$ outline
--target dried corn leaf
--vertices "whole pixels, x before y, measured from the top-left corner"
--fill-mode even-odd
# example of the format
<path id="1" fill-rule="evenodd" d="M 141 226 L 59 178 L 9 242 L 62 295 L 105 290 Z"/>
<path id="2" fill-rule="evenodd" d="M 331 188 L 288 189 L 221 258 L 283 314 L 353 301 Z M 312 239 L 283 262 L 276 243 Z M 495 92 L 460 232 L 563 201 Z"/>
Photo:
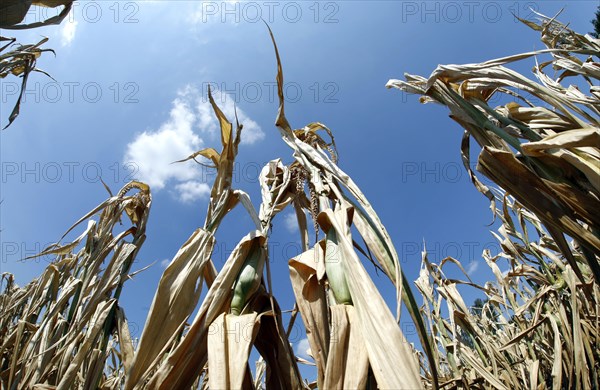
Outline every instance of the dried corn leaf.
<path id="1" fill-rule="evenodd" d="M 209 386 L 213 389 L 241 389 L 244 383 L 250 351 L 258 331 L 256 313 L 241 315 L 231 315 L 223 313 L 212 322 L 208 336 L 208 369 L 214 374 L 209 376 Z"/>
<path id="2" fill-rule="evenodd" d="M 329 345 L 330 333 L 328 317 L 328 308 L 324 286 L 320 284 L 317 275 L 317 263 L 323 264 L 323 257 L 318 255 L 317 248 L 321 247 L 317 245 L 314 249 L 311 249 L 289 260 L 290 277 L 296 300 L 304 325 L 312 354 L 317 366 L 317 383 L 319 388 L 323 388 L 323 379 L 326 367 Z"/>
<path id="3" fill-rule="evenodd" d="M 149 367 L 159 353 L 180 327 L 188 318 L 196 306 L 202 289 L 201 276 L 213 250 L 215 239 L 211 234 L 202 229 L 197 229 L 180 249 L 164 271 L 157 288 L 142 334 L 136 354 L 127 378 L 126 388 L 133 388 L 141 376 Z"/>
<path id="4" fill-rule="evenodd" d="M 259 232 L 255 231 L 243 238 L 231 254 L 211 286 L 203 302 L 188 331 L 172 351 L 160 362 L 156 361 L 157 367 L 150 366 L 146 372 L 137 383 L 132 383 L 133 388 L 141 388 L 145 386 L 160 389 L 187 387 L 192 385 L 199 376 L 203 367 L 206 363 L 208 358 L 207 347 L 207 339 L 210 329 L 210 325 L 217 317 L 228 309 L 231 299 L 233 286 L 255 241 L 262 247 L 265 243 L 266 238 Z M 148 378 L 149 382 L 145 385 L 142 378 Z"/>
<path id="5" fill-rule="evenodd" d="M 379 388 L 390 389 L 404 388 L 417 389 L 422 387 L 417 363 L 414 355 L 385 302 L 377 290 L 354 251 L 349 227 L 347 209 L 339 209 L 335 211 L 329 209 L 321 214 L 320 221 L 325 230 L 335 229 L 339 239 L 339 246 L 346 278 L 359 321 L 371 366 Z"/>
<path id="6" fill-rule="evenodd" d="M 368 381 L 369 367 L 369 363 L 368 356 L 359 321 L 354 307 L 349 305 L 335 305 L 331 307 L 331 334 L 329 352 L 327 360 L 327 368 L 325 372 L 323 388 L 328 389 L 361 389 L 366 387 Z"/>

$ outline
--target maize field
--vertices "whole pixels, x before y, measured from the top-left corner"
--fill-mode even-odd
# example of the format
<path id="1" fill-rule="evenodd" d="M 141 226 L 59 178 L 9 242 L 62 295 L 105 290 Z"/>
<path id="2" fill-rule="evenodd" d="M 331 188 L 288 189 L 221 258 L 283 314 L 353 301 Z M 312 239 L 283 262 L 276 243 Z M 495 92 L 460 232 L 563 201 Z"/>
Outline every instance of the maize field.
<path id="1" fill-rule="evenodd" d="M 13 275 L 2 273 L 0 287 L 0 381 L 2 389 L 437 389 L 600 389 L 600 86 L 600 39 L 576 33 L 556 19 L 539 15 L 539 22 L 521 21 L 540 34 L 545 49 L 468 65 L 439 65 L 429 78 L 406 74 L 404 80 L 390 80 L 386 86 L 418 95 L 423 103 L 435 102 L 448 108 L 451 118 L 464 128 L 460 154 L 474 187 L 488 198 L 498 227 L 495 235 L 502 253 L 483 252 L 482 256 L 495 278 L 480 286 L 473 282 L 458 260 L 449 257 L 436 264 L 423 252 L 419 279 L 407 281 L 397 249 L 380 217 L 355 181 L 339 167 L 334 132 L 318 121 L 295 128 L 286 117 L 282 61 L 273 35 L 279 105 L 275 125 L 283 142 L 289 147 L 294 162 L 286 165 L 278 158 L 263 166 L 259 179 L 261 199 L 258 208 L 247 193 L 234 187 L 233 174 L 240 141 L 244 137 L 243 122 L 225 116 L 209 91 L 209 100 L 220 126 L 220 147 L 199 150 L 176 164 L 207 164 L 216 171 L 203 226 L 193 231 L 170 261 L 160 279 L 139 340 L 132 339 L 120 297 L 129 280 L 144 269 L 132 271 L 132 265 L 145 240 L 152 199 L 150 186 L 134 180 L 113 194 L 107 185 L 108 198 L 74 223 L 65 233 L 79 232 L 75 241 L 52 244 L 39 254 L 55 258 L 42 274 L 25 286 L 16 286 Z M 275 216 L 287 208 L 295 210 L 303 253 L 289 259 L 289 278 L 296 302 L 293 308 L 282 308 L 273 289 L 268 244 Z M 220 224 L 237 205 L 245 210 L 255 226 L 242 237 L 219 270 L 211 258 Z M 0 77 L 22 75 L 24 84 L 45 41 L 3 54 Z M 309 343 L 312 362 L 296 356 L 289 340 L 294 321 L 302 321 Z M 371 267 L 381 270 L 396 288 L 396 302 L 386 302 L 367 270 Z M 410 344 L 398 325 L 402 308 L 407 310 L 417 330 L 419 345 Z M 474 311 L 457 290 L 465 285 L 486 297 L 483 306 Z M 531 61 L 536 82 L 510 69 L 511 63 Z M 451 264 L 463 269 L 464 279 L 446 278 L 443 267 Z M 494 108 L 487 105 L 493 95 L 504 95 L 514 100 Z M 302 378 L 298 365 L 315 365 L 316 378 Z M 471 170 L 471 149 L 478 149 L 477 172 Z M 486 186 L 477 176 L 485 175 L 496 186 Z M 291 310 L 290 320 L 284 324 L 282 311 Z M 250 358 L 253 347 L 261 354 L 257 361 Z M 244 329 L 248 337 L 236 337 L 235 329 Z M 510 271 L 501 273 L 499 263 L 508 264 Z M 18 102 L 9 121 L 19 114 Z"/>

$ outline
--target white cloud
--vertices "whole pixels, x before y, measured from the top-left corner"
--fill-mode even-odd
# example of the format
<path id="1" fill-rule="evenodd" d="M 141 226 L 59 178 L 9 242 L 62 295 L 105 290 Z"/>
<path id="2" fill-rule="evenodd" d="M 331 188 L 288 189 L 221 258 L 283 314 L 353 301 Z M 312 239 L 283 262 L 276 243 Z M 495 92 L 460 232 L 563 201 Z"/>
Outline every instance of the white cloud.
<path id="1" fill-rule="evenodd" d="M 201 199 L 208 199 L 210 195 L 211 188 L 207 184 L 196 181 L 188 181 L 183 183 L 179 184 L 175 187 L 179 194 L 179 198 L 182 202 L 186 203 L 190 203 L 196 200 Z"/>
<path id="2" fill-rule="evenodd" d="M 310 347 L 309 342 L 307 338 L 305 338 L 301 340 L 296 344 L 296 350 L 295 354 L 300 357 L 306 360 L 310 360 L 314 359 L 310 356 Z"/>
<path id="3" fill-rule="evenodd" d="M 181 163 L 171 164 L 172 162 L 185 158 L 201 148 L 202 141 L 192 130 L 195 118 L 187 103 L 182 98 L 178 98 L 173 103 L 169 119 L 159 127 L 158 131 L 145 131 L 137 136 L 135 140 L 128 145 L 124 161 L 135 163 L 138 169 L 137 175 L 139 179 L 150 185 L 152 189 L 157 190 L 164 188 L 169 180 L 186 181 L 195 179 L 199 174 L 193 163 Z"/>
<path id="4" fill-rule="evenodd" d="M 166 268 L 170 263 L 171 260 L 169 259 L 164 259 L 160 262 L 160 266 L 163 268 Z"/>
<path id="5" fill-rule="evenodd" d="M 63 24 L 60 31 L 61 41 L 62 46 L 70 46 L 75 37 L 76 30 L 78 23 L 77 21 L 70 19 L 72 18 L 68 18 L 63 21 Z"/>
<path id="6" fill-rule="evenodd" d="M 288 212 L 288 213 L 284 215 L 284 224 L 286 228 L 290 233 L 294 233 L 298 231 L 298 224 L 295 212 Z"/>
<path id="7" fill-rule="evenodd" d="M 194 130 L 213 138 L 219 144 L 218 129 L 218 122 L 207 99 L 201 97 L 193 86 L 186 86 L 179 93 L 177 98 L 173 101 L 169 118 L 154 131 L 150 130 L 138 134 L 134 140 L 127 145 L 124 161 L 128 163 L 135 163 L 138 170 L 136 178 L 148 184 L 155 192 L 167 187 L 173 190 L 180 202 L 189 203 L 199 199 L 207 198 L 210 193 L 210 187 L 203 180 L 206 176 L 195 162 L 171 163 L 182 159 L 207 146 Z M 244 125 L 242 136 L 242 143 L 253 143 L 265 137 L 259 125 L 238 108 L 238 117 Z M 217 103 L 228 118 L 234 122 L 234 105 L 231 98 L 216 91 L 214 95 Z M 215 144 L 216 150 L 221 149 Z"/>
<path id="8" fill-rule="evenodd" d="M 471 261 L 468 266 L 466 271 L 467 271 L 468 274 L 471 275 L 477 270 L 479 266 L 479 262 L 477 261 Z"/>

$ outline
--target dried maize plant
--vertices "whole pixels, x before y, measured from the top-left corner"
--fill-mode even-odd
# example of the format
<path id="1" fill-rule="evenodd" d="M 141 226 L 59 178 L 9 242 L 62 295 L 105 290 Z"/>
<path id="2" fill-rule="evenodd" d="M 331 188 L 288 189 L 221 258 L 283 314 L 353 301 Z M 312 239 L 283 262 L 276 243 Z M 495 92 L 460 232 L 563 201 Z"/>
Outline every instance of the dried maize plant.
<path id="1" fill-rule="evenodd" d="M 4 0 L 0 5 L 0 29 L 17 30 L 34 28 L 54 24 L 60 24 L 69 13 L 72 7 L 73 0 L 39 0 L 35 1 L 25 0 Z M 22 97 L 25 90 L 29 74 L 33 72 L 38 72 L 48 75 L 36 66 L 36 62 L 43 52 L 54 51 L 50 49 L 42 49 L 41 47 L 49 38 L 44 38 L 35 44 L 17 44 L 15 38 L 0 37 L 3 46 L 0 49 L 0 78 L 4 78 L 11 74 L 22 79 L 20 93 L 8 119 L 8 123 L 4 128 L 8 127 L 19 115 Z M 32 5 L 54 8 L 60 6 L 64 7 L 59 14 L 43 21 L 25 24 L 20 24 L 24 19 Z"/>
<path id="2" fill-rule="evenodd" d="M 276 122 L 284 141 L 291 147 L 295 161 L 291 164 L 293 197 L 291 203 L 295 207 L 304 252 L 289 261 L 290 274 L 298 311 L 304 324 L 317 371 L 317 380 L 310 387 L 326 388 L 422 388 L 421 372 L 415 352 L 406 340 L 398 325 L 400 308 L 400 301 L 404 301 L 415 322 L 428 357 L 434 358 L 431 343 L 409 285 L 399 267 L 398 255 L 384 226 L 363 193 L 350 177 L 337 166 L 337 154 L 331 131 L 321 123 L 313 123 L 294 131 L 285 117 L 283 91 L 283 72 L 277 47 L 273 38 L 278 67 L 277 80 L 280 106 Z M 397 288 L 397 317 L 393 315 L 366 270 L 359 253 L 382 269 Z M 324 237 L 310 246 L 305 210 L 314 218 L 316 235 L 322 230 Z M 437 383 L 436 363 L 431 360 L 426 373 L 434 373 L 429 379 Z M 361 247 L 353 237 L 351 227 L 355 227 L 367 247 Z M 304 191 L 305 180 L 308 184 L 309 197 Z M 322 132 L 329 136 L 330 142 L 323 140 Z"/>
<path id="3" fill-rule="evenodd" d="M 541 32 L 541 40 L 547 49 L 493 60 L 478 64 L 439 66 L 428 79 L 420 76 L 406 75 L 406 81 L 390 80 L 387 86 L 422 95 L 421 102 L 435 102 L 448 106 L 453 119 L 465 128 L 462 145 L 463 161 L 476 187 L 493 201 L 491 191 L 481 183 L 469 168 L 470 136 L 474 138 L 482 149 L 478 159 L 477 169 L 505 190 L 539 218 L 582 284 L 587 285 L 592 281 L 583 277 L 582 265 L 589 267 L 596 283 L 600 281 L 600 88 L 592 82 L 600 80 L 600 40 L 578 34 L 556 20 L 540 15 L 540 24 L 522 20 L 527 26 Z M 549 53 L 551 60 L 540 63 L 536 62 L 533 72 L 539 82 L 535 82 L 505 66 L 514 62 Z M 495 108 L 489 106 L 491 99 L 503 95 L 516 100 Z M 580 259 L 568 244 L 565 236 L 575 238 L 584 256 Z M 544 72 L 550 67 L 559 75 L 555 80 Z M 574 83 L 566 87 L 560 83 L 568 79 Z"/>
<path id="4" fill-rule="evenodd" d="M 197 152 L 180 162 L 202 157 L 211 161 L 218 173 L 213 185 L 204 227 L 196 230 L 175 256 L 163 274 L 153 302 L 125 388 L 255 388 L 262 375 L 268 388 L 299 388 L 303 386 L 294 355 L 281 320 L 281 310 L 271 293 L 267 246 L 268 234 L 273 217 L 292 200 L 290 171 L 279 160 L 269 161 L 260 174 L 262 201 L 259 212 L 255 210 L 248 194 L 232 188 L 233 168 L 243 126 L 236 122 L 236 131 L 215 102 L 209 90 L 209 100 L 220 123 L 222 148 L 220 153 L 210 147 Z M 245 207 L 255 224 L 255 229 L 242 238 L 218 274 L 211 260 L 215 239 L 214 235 L 223 219 L 239 202 Z M 257 378 L 253 380 L 248 361 L 253 345 L 265 361 L 257 366 Z M 204 282 L 208 290 L 194 318 L 190 318 L 199 300 Z M 268 276 L 266 282 L 263 276 L 265 268 Z"/>
<path id="5" fill-rule="evenodd" d="M 486 249 L 482 255 L 496 279 L 481 286 L 472 281 L 457 260 L 448 257 L 439 264 L 430 264 L 424 251 L 420 276 L 416 283 L 424 299 L 423 313 L 437 344 L 441 388 L 510 389 L 520 388 L 539 389 L 598 389 L 600 385 L 598 374 L 600 370 L 600 307 L 598 303 L 600 288 L 594 281 L 591 269 L 585 265 L 583 254 L 577 246 L 570 245 L 584 278 L 591 281 L 587 286 L 581 284 L 571 265 L 564 261 L 559 245 L 544 230 L 540 220 L 529 211 L 506 195 L 500 216 L 502 225 L 496 235 L 502 251 L 494 256 Z M 480 311 L 467 307 L 458 289 L 472 287 L 487 296 Z M 455 264 L 465 276 L 464 281 L 444 276 L 443 267 Z M 500 265 L 509 269 L 502 273 Z"/>
<path id="6" fill-rule="evenodd" d="M 406 74 L 406 81 L 390 80 L 387 86 L 422 95 L 421 102 L 435 102 L 448 106 L 453 119 L 463 127 L 462 159 L 476 188 L 491 200 L 492 209 L 502 222 L 498 237 L 503 251 L 494 256 L 484 251 L 484 258 L 497 280 L 484 286 L 446 278 L 441 270 L 444 263 L 459 263 L 453 259 L 447 259 L 439 265 L 430 264 L 424 254 L 422 272 L 417 284 L 426 302 L 423 310 L 436 343 L 436 358 L 440 363 L 442 386 L 450 388 L 554 388 L 598 388 L 599 341 L 600 221 L 600 91 L 594 83 L 600 79 L 600 40 L 575 33 L 555 19 L 540 15 L 540 24 L 521 20 L 528 26 L 540 32 L 547 49 L 489 61 L 480 64 L 439 66 L 428 79 Z M 502 213 L 495 206 L 496 196 L 470 170 L 470 136 L 481 146 L 477 169 L 504 190 Z M 456 287 L 461 284 L 468 284 L 484 292 L 489 300 L 477 317 L 468 309 Z M 513 62 L 550 54 L 550 60 L 536 64 L 533 69 L 537 83 L 505 66 Z M 492 97 L 516 100 L 495 108 L 490 107 Z M 510 271 L 503 275 L 496 263 L 505 258 L 510 264 Z M 555 80 L 544 72 L 551 68 L 559 75 Z M 565 79 L 574 83 L 566 87 L 561 84 Z M 519 224 L 512 222 L 511 213 L 517 216 Z M 443 302 L 449 317 L 444 319 Z"/>
<path id="7" fill-rule="evenodd" d="M 137 272 L 130 273 L 134 259 L 145 239 L 145 229 L 152 199 L 147 185 L 139 182 L 131 182 L 116 195 L 109 198 L 86 215 L 70 228 L 65 235 L 87 220 L 87 226 L 80 236 L 68 244 L 53 244 L 36 256 L 55 256 L 53 260 L 40 277 L 23 287 L 15 286 L 12 275 L 2 274 L 3 289 L 0 299 L 0 380 L 3 389 L 66 389 L 119 388 L 132 361 L 134 349 L 124 311 L 118 303 L 124 283 Z M 129 220 L 124 230 L 120 228 L 124 215 Z M 134 195 L 127 195 L 133 188 L 138 190 Z M 99 213 L 97 220 L 92 218 Z"/>

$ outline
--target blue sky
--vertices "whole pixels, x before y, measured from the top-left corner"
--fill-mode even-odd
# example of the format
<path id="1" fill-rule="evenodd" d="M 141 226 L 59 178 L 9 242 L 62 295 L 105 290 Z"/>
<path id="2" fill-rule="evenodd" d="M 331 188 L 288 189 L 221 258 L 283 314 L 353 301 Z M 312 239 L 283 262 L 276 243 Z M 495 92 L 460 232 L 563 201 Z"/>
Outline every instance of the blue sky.
<path id="1" fill-rule="evenodd" d="M 213 173 L 193 164 L 168 164 L 206 146 L 219 146 L 218 131 L 206 98 L 207 85 L 217 87 L 217 102 L 231 115 L 235 104 L 245 129 L 233 186 L 249 192 L 258 208 L 257 174 L 266 161 L 279 157 L 290 163 L 291 155 L 273 124 L 277 110 L 274 86 L 276 68 L 272 45 L 261 17 L 272 26 L 282 58 L 288 103 L 285 114 L 295 128 L 317 120 L 334 130 L 342 169 L 352 176 L 375 207 L 394 240 L 409 280 L 417 278 L 423 240 L 435 262 L 449 255 L 459 259 L 478 283 L 492 278 L 480 256 L 483 248 L 499 249 L 489 230 L 494 228 L 486 199 L 472 187 L 460 161 L 461 128 L 449 119 L 445 107 L 419 104 L 417 98 L 383 87 L 390 78 L 402 78 L 405 72 L 428 76 L 438 64 L 469 63 L 542 48 L 538 33 L 517 22 L 511 13 L 533 19 L 531 8 L 550 16 L 565 8 L 560 18 L 578 32 L 589 32 L 597 1 L 403 2 L 399 1 L 287 2 L 90 1 L 78 3 L 64 24 L 27 31 L 2 31 L 2 35 L 16 37 L 22 43 L 32 43 L 46 36 L 57 57 L 48 52 L 38 60 L 38 66 L 52 75 L 32 74 L 18 120 L 0 135 L 2 173 L 0 216 L 2 253 L 0 272 L 12 272 L 23 285 L 41 272 L 48 260 L 18 261 L 57 240 L 70 225 L 108 196 L 97 177 L 101 177 L 115 192 L 134 176 L 152 185 L 153 201 L 147 240 L 133 269 L 157 263 L 127 283 L 122 302 L 138 337 L 164 265 L 204 219 Z M 270 242 L 275 293 L 284 309 L 291 309 L 293 302 L 286 261 L 300 250 L 296 232 L 287 212 L 275 219 L 277 226 Z M 241 208 L 230 215 L 218 233 L 214 260 L 218 269 L 240 238 L 253 227 Z M 4 127 L 16 96 L 17 78 L 2 79 L 1 123 Z M 394 293 L 388 280 L 372 273 L 384 296 L 393 305 Z M 30 10 L 29 22 L 54 14 L 53 10 Z M 408 316 L 401 321 L 409 339 L 414 339 Z M 532 59 L 515 68 L 531 75 Z M 292 341 L 300 345 L 303 337 L 301 329 Z"/>

